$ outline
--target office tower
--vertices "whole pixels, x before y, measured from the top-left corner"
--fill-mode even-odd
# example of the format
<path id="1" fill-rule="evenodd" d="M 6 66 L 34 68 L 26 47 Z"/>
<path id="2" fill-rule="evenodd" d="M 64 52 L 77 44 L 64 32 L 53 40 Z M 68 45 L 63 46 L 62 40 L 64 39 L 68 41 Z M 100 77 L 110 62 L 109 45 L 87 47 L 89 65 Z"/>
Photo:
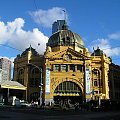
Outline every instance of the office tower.
<path id="1" fill-rule="evenodd" d="M 60 30 L 62 30 L 62 26 L 65 24 L 65 20 L 59 20 L 55 21 L 52 25 L 52 34 Z"/>
<path id="2" fill-rule="evenodd" d="M 0 77 L 1 82 L 3 80 L 11 80 L 11 61 L 5 58 L 0 58 L 0 75 L 1 79 Z"/>

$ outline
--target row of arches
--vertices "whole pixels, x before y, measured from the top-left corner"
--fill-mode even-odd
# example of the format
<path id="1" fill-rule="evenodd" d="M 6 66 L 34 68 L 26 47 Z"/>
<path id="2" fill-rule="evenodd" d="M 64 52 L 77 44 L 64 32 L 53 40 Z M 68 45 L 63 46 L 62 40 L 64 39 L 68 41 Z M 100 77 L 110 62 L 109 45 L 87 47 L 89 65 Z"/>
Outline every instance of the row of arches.
<path id="1" fill-rule="evenodd" d="M 42 74 L 40 70 L 38 68 L 34 67 L 30 69 L 29 76 L 29 85 L 32 87 L 38 87 L 40 83 L 40 81 Z M 24 76 L 25 72 L 25 69 L 24 68 L 20 68 L 18 71 L 17 76 L 17 81 L 22 84 L 25 85 L 24 77 L 26 76 Z"/>
<path id="2" fill-rule="evenodd" d="M 37 68 L 35 67 L 31 69 L 30 73 L 33 74 L 39 74 L 40 72 L 41 71 Z M 25 73 L 25 69 L 23 68 L 22 68 L 18 70 L 18 75 L 23 75 Z"/>

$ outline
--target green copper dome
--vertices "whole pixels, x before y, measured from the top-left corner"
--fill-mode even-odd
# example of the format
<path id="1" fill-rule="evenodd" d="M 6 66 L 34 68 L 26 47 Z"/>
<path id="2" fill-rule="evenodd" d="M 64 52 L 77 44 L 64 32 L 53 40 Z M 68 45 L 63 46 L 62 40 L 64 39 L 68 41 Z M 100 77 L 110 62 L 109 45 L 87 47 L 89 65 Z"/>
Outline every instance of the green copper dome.
<path id="1" fill-rule="evenodd" d="M 82 48 L 84 47 L 84 43 L 82 39 L 79 35 L 75 33 L 70 30 L 68 30 L 67 26 L 64 25 L 62 30 L 60 30 L 54 33 L 49 39 L 47 45 L 48 46 L 52 47 L 60 45 L 61 46 L 76 46 Z"/>

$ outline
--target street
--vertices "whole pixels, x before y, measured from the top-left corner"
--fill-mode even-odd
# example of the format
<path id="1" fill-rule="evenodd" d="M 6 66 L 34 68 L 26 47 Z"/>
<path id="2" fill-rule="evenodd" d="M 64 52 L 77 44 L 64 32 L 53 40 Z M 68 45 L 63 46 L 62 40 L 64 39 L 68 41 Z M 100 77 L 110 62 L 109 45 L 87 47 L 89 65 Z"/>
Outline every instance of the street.
<path id="1" fill-rule="evenodd" d="M 56 111 L 48 110 L 32 109 L 23 109 L 19 108 L 21 109 L 14 109 L 4 110 L 0 110 L 0 120 L 120 120 L 120 110 L 119 112 L 115 111 L 117 112 L 96 112 L 84 111 L 86 112 L 82 111 L 76 111 L 78 112 L 72 111 Z"/>

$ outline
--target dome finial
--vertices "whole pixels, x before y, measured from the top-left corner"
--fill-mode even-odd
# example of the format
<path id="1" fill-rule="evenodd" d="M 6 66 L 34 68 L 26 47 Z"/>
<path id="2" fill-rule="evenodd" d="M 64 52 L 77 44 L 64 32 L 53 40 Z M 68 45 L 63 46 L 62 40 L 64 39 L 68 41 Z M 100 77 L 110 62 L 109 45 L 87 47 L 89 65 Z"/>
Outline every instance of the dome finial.
<path id="1" fill-rule="evenodd" d="M 64 14 L 64 19 L 66 23 L 66 10 L 63 10 Z"/>
<path id="2" fill-rule="evenodd" d="M 66 20 L 67 19 L 66 16 L 66 10 L 63 10 L 64 14 L 64 23 L 62 27 L 62 30 L 68 30 L 68 28 Z"/>
<path id="3" fill-rule="evenodd" d="M 99 49 L 99 46 L 97 46 L 97 49 Z"/>

